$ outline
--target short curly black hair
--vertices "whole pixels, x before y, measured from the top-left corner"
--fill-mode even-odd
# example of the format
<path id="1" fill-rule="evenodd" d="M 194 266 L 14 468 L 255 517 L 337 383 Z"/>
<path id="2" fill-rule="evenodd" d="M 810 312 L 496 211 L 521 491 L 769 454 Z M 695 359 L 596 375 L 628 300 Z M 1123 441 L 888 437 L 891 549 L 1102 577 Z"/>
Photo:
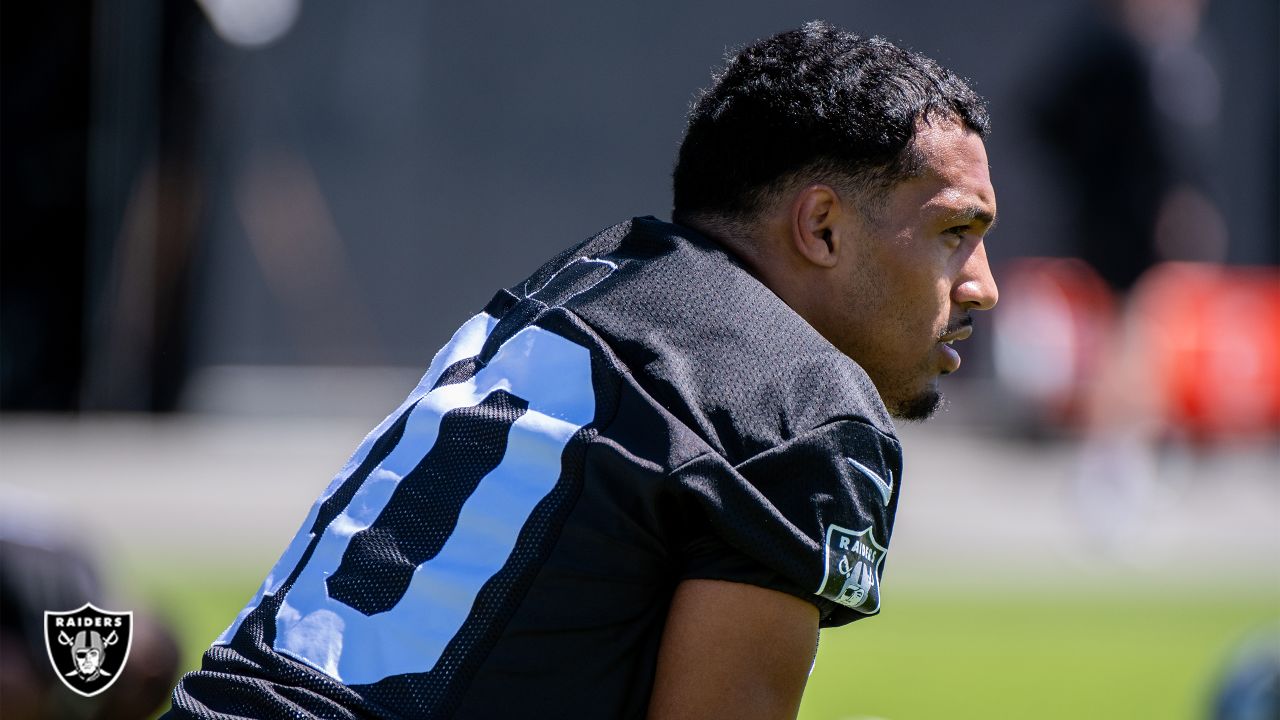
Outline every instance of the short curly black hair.
<path id="1" fill-rule="evenodd" d="M 789 180 L 840 182 L 875 194 L 919 172 L 912 142 L 918 124 L 940 118 L 961 123 L 984 138 L 990 129 L 985 101 L 957 76 L 926 57 L 901 49 L 879 37 L 863 38 L 822 21 L 811 21 L 803 26 L 756 42 L 737 52 L 693 105 L 673 176 L 674 219 L 699 215 L 744 219 L 758 213 L 771 194 Z"/>

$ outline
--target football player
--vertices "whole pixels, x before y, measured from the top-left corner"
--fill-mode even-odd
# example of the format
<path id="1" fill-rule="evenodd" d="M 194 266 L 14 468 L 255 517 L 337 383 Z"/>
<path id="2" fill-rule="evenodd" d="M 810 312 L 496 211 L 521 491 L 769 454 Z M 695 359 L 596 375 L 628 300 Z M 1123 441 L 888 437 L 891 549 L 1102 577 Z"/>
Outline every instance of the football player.
<path id="1" fill-rule="evenodd" d="M 494 298 L 456 331 L 403 404 L 367 437 L 320 498 L 253 598 L 176 690 L 170 718 L 295 717 L 794 718 L 821 628 L 842 625 L 875 614 L 902 478 L 901 450 L 891 418 L 923 419 L 939 405 L 938 378 L 961 365 L 952 343 L 969 337 L 972 311 L 989 309 L 998 299 L 982 243 L 997 214 L 982 137 L 989 127 L 984 103 L 963 81 L 925 57 L 818 22 L 752 44 L 735 55 L 692 110 L 675 172 L 673 223 L 645 216 L 618 224 L 567 250 Z"/>

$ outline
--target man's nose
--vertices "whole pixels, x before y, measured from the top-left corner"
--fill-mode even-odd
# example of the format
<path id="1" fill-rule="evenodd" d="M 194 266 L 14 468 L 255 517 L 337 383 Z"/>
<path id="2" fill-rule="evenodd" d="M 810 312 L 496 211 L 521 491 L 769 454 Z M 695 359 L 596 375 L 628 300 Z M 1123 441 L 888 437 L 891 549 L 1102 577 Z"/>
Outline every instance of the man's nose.
<path id="1" fill-rule="evenodd" d="M 998 289 L 988 263 L 984 245 L 980 243 L 972 254 L 968 257 L 952 293 L 952 302 L 971 310 L 988 310 L 995 306 L 999 296 Z"/>

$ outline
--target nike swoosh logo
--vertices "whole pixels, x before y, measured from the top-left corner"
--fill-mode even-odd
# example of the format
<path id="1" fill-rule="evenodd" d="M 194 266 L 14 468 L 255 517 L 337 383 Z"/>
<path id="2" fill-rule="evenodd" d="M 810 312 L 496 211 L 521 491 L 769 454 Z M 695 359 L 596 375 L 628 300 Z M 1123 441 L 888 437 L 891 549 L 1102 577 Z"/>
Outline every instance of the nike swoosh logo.
<path id="1" fill-rule="evenodd" d="M 845 459 L 857 470 L 872 480 L 880 492 L 884 504 L 888 506 L 892 492 L 891 484 L 892 474 L 890 470 L 890 482 L 886 482 L 881 476 L 866 466 L 852 458 L 846 457 Z"/>

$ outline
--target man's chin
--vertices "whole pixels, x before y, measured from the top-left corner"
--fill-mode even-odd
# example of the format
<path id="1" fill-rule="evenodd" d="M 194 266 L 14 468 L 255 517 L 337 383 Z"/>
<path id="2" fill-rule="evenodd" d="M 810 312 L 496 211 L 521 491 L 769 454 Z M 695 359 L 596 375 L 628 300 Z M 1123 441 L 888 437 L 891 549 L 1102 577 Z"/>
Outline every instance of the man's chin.
<path id="1" fill-rule="evenodd" d="M 894 418 L 910 422 L 922 422 L 934 416 L 943 404 L 943 397 L 936 387 L 930 387 L 915 396 L 890 408 L 890 413 Z"/>

